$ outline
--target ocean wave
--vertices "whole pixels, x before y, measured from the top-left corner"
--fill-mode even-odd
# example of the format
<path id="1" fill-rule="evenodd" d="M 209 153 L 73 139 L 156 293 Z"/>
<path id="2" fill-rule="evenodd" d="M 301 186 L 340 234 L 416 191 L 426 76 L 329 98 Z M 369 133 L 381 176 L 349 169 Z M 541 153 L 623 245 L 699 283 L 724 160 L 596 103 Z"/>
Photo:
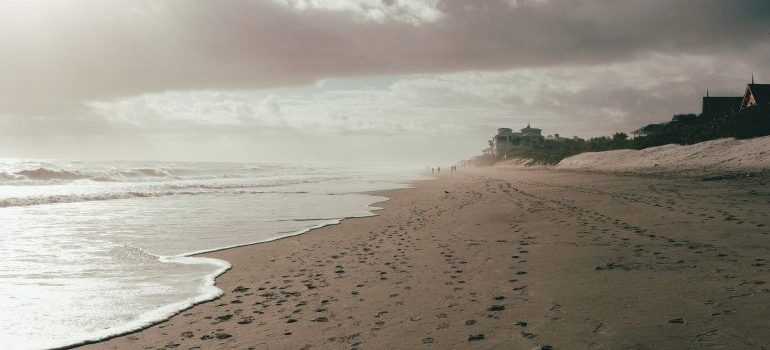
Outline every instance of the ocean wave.
<path id="1" fill-rule="evenodd" d="M 0 171 L 0 181 L 16 181 L 26 179 L 26 177 L 12 173 L 4 172 Z"/>
<path id="2" fill-rule="evenodd" d="M 279 179 L 257 178 L 243 178 L 244 181 L 226 182 L 189 182 L 169 183 L 168 187 L 176 189 L 180 189 L 191 188 L 209 190 L 221 190 L 244 189 L 253 189 L 271 187 L 277 187 L 293 185 L 311 184 L 329 180 L 329 178 L 300 178 L 296 179 L 286 178 Z"/>
<path id="3" fill-rule="evenodd" d="M 32 169 L 26 169 L 15 171 L 8 171 L 0 172 L 0 181 L 15 185 L 42 185 L 64 183 L 80 180 L 90 180 L 100 182 L 113 182 L 161 179 L 165 180 L 177 178 L 171 170 L 167 169 L 140 168 L 136 169 L 111 169 L 99 171 L 75 170 L 69 170 L 53 168 L 39 167 Z"/>
<path id="4" fill-rule="evenodd" d="M 72 203 L 141 198 L 151 198 L 156 197 L 212 194 L 225 193 L 236 195 L 281 194 L 307 194 L 312 192 L 306 191 L 272 191 L 250 190 L 229 191 L 228 189 L 235 188 L 248 188 L 241 185 L 242 186 L 230 187 L 224 186 L 218 187 L 214 186 L 210 187 L 181 187 L 173 190 L 153 191 L 133 191 L 98 193 L 58 194 L 21 197 L 0 198 L 0 208 L 17 207 L 23 207 L 40 205 Z M 264 186 L 257 186 L 253 188 L 266 187 Z"/>
<path id="5" fill-rule="evenodd" d="M 95 181 L 102 182 L 119 182 L 126 181 L 147 180 L 160 179 L 164 180 L 169 179 L 177 179 L 182 177 L 177 175 L 173 169 L 163 168 L 136 168 L 134 169 L 115 169 L 102 172 L 96 172 L 89 174 L 89 178 Z"/>
<path id="6" fill-rule="evenodd" d="M 25 160 L 0 158 L 0 185 L 24 186 L 29 185 L 52 185 L 67 184 L 79 181 L 91 181 L 103 183 L 126 182 L 148 182 L 152 183 L 163 182 L 198 180 L 202 182 L 209 180 L 225 180 L 250 179 L 269 180 L 273 178 L 302 177 L 306 178 L 337 177 L 342 175 L 338 172 L 288 165 L 264 164 L 160 162 L 78 162 L 58 160 Z M 210 186 L 205 182 L 201 187 Z"/>
<path id="7" fill-rule="evenodd" d="M 23 170 L 16 172 L 13 174 L 30 180 L 74 180 L 87 178 L 87 176 L 78 172 L 74 171 L 58 170 L 43 168 L 39 168 L 32 170 Z"/>
<path id="8" fill-rule="evenodd" d="M 152 182 L 174 180 L 201 180 L 223 178 L 231 179 L 236 178 L 246 178 L 254 175 L 247 173 L 209 173 L 186 169 L 158 168 L 135 168 L 88 170 L 81 169 L 79 170 L 39 167 L 37 168 L 0 172 L 0 182 L 13 185 L 42 185 L 66 183 L 78 180 L 89 180 L 97 182 Z"/>
<path id="9" fill-rule="evenodd" d="M 0 208 L 11 207 L 19 207 L 39 205 L 84 202 L 135 198 L 158 197 L 185 194 L 197 194 L 193 192 L 165 191 L 149 192 L 130 191 L 128 192 L 87 194 L 73 194 L 51 195 L 46 195 L 16 198 L 10 198 L 0 199 Z"/>

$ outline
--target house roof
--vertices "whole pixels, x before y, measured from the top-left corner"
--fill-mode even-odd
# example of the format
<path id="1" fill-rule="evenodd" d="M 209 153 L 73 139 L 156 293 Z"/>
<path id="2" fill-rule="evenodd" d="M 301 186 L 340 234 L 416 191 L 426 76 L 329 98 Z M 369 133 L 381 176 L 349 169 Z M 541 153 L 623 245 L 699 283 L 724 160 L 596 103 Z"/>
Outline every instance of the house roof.
<path id="1" fill-rule="evenodd" d="M 530 125 L 526 125 L 528 126 L 522 129 L 521 128 L 521 132 L 526 134 L 531 133 L 538 133 L 542 132 L 542 129 L 529 127 L 531 126 Z"/>
<path id="2" fill-rule="evenodd" d="M 707 96 L 703 97 L 702 114 L 707 114 L 716 115 L 738 111 L 740 108 L 743 98 L 744 97 L 711 97 Z"/>
<path id="3" fill-rule="evenodd" d="M 758 105 L 763 105 L 770 104 L 770 84 L 748 84 L 748 88 L 751 92 L 755 99 Z"/>

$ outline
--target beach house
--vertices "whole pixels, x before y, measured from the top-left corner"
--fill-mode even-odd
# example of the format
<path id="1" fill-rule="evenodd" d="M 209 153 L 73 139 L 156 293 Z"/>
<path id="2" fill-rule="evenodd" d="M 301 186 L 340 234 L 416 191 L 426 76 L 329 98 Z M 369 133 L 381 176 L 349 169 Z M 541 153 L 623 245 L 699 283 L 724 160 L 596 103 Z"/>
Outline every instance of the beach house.
<path id="1" fill-rule="evenodd" d="M 702 102 L 702 110 L 701 115 L 708 115 L 715 116 L 729 114 L 739 111 L 741 108 L 743 97 L 739 96 L 735 97 L 717 97 L 709 96 L 709 93 L 707 89 L 707 93 Z"/>
<path id="2" fill-rule="evenodd" d="M 752 76 L 752 82 L 747 85 L 745 92 L 740 105 L 740 110 L 748 109 L 757 106 L 765 106 L 770 105 L 770 84 L 756 84 Z"/>
<path id="3" fill-rule="evenodd" d="M 708 90 L 703 98 L 701 115 L 708 116 L 717 116 L 730 114 L 756 106 L 770 105 L 770 84 L 756 84 L 752 75 L 751 83 L 747 84 L 745 91 L 743 96 L 716 97 L 710 95 Z"/>
<path id="4" fill-rule="evenodd" d="M 492 155 L 499 157 L 503 157 L 512 152 L 519 150 L 523 151 L 530 150 L 531 148 L 544 140 L 541 129 L 533 128 L 529 124 L 524 128 L 519 131 L 521 132 L 515 132 L 510 128 L 499 128 L 497 133 L 490 141 L 490 148 Z"/>

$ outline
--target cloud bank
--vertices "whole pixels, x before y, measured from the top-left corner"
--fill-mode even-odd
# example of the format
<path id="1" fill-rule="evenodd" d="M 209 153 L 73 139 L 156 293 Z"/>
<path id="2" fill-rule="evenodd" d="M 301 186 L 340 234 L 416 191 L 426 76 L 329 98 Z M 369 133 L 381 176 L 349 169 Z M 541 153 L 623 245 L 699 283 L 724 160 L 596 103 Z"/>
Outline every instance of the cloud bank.
<path id="1" fill-rule="evenodd" d="M 71 0 L 67 1 L 7 0 L 0 3 L 0 155 L 111 158 L 186 159 L 193 156 L 210 160 L 312 159 L 344 155 L 351 159 L 378 157 L 396 159 L 457 159 L 477 153 L 495 127 L 519 127 L 530 121 L 552 134 L 590 136 L 631 130 L 647 123 L 666 120 L 674 113 L 697 112 L 702 92 L 709 87 L 714 94 L 738 95 L 753 71 L 759 79 L 770 78 L 770 2 L 759 0 L 705 0 L 694 2 L 662 0 L 494 0 L 473 2 L 458 0 L 221 0 Z"/>
<path id="2" fill-rule="evenodd" d="M 707 54 L 732 51 L 742 61 L 758 60 L 758 53 L 767 53 L 770 39 L 770 2 L 759 0 L 719 0 L 692 2 L 657 0 L 609 1 L 603 0 L 491 1 L 362 0 L 352 1 L 330 0 L 215 1 L 191 0 L 72 0 L 65 3 L 42 0 L 8 0 L 0 4 L 0 65 L 4 77 L 0 81 L 0 111 L 33 114 L 58 112 L 91 101 L 167 90 L 252 89 L 304 84 L 331 77 L 507 69 L 561 65 L 592 65 L 631 60 L 653 53 L 680 54 Z"/>

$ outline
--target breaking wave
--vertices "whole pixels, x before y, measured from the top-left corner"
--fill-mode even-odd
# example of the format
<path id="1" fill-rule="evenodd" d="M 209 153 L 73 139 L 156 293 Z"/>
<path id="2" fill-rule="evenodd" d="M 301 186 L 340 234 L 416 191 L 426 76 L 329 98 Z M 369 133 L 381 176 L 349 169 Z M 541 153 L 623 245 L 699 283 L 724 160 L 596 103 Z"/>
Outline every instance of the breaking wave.
<path id="1" fill-rule="evenodd" d="M 303 193 L 314 184 L 328 182 L 326 186 L 312 187 L 317 190 L 324 187 L 326 194 L 335 194 L 341 189 L 329 181 L 352 179 L 359 175 L 335 169 L 331 169 L 265 164 L 142 162 L 81 162 L 20 160 L 0 159 L 0 208 L 126 199 L 134 198 L 223 193 L 235 194 L 284 193 Z"/>
<path id="2" fill-rule="evenodd" d="M 197 194 L 192 192 L 176 192 L 172 191 L 156 192 L 139 192 L 129 191 L 131 192 L 115 193 L 79 194 L 48 195 L 28 197 L 0 199 L 0 208 L 5 207 L 15 207 L 39 205 L 50 204 L 71 203 L 93 201 L 135 198 L 152 197 L 157 197 L 184 194 Z"/>
<path id="3" fill-rule="evenodd" d="M 78 180 L 89 180 L 99 182 L 152 182 L 172 180 L 230 178 L 246 178 L 259 175 L 263 169 L 257 168 L 229 169 L 232 172 L 220 172 L 181 168 L 153 168 L 149 167 L 129 168 L 94 169 L 69 169 L 50 167 L 37 167 L 18 170 L 6 170 L 0 169 L 0 182 L 9 185 L 31 185 L 38 184 L 45 185 L 55 183 L 66 183 Z"/>
<path id="4" fill-rule="evenodd" d="M 154 181 L 119 181 L 112 177 L 109 182 L 95 178 L 89 178 L 81 172 L 44 169 L 18 171 L 12 174 L 0 173 L 0 179 L 7 179 L 0 187 L 0 208 L 112 200 L 183 195 L 218 194 L 307 193 L 300 188 L 292 188 L 293 185 L 311 184 L 337 178 L 330 176 L 282 176 L 254 177 L 235 177 L 229 176 L 221 177 L 182 179 L 172 178 L 170 171 L 164 172 L 154 169 L 145 169 L 143 177 L 163 177 L 166 181 L 158 179 Z M 62 180 L 67 179 L 67 182 L 49 182 L 53 179 Z M 33 178 L 38 182 L 31 182 Z"/>
<path id="5" fill-rule="evenodd" d="M 147 181 L 152 181 L 174 179 L 179 179 L 183 177 L 175 175 L 174 171 L 170 169 L 157 169 L 149 168 L 127 169 L 118 169 L 102 171 L 87 171 L 41 168 L 20 170 L 15 172 L 0 172 L 0 181 L 11 182 L 21 182 L 24 184 L 66 182 L 86 179 L 99 182 Z M 200 176 L 203 178 L 209 178 L 213 176 Z"/>
<path id="6" fill-rule="evenodd" d="M 32 170 L 23 170 L 12 174 L 22 179 L 37 180 L 52 180 L 56 179 L 65 180 L 72 180 L 83 179 L 88 177 L 84 175 L 77 172 L 73 172 L 62 170 L 54 170 L 43 168 L 39 168 Z"/>

